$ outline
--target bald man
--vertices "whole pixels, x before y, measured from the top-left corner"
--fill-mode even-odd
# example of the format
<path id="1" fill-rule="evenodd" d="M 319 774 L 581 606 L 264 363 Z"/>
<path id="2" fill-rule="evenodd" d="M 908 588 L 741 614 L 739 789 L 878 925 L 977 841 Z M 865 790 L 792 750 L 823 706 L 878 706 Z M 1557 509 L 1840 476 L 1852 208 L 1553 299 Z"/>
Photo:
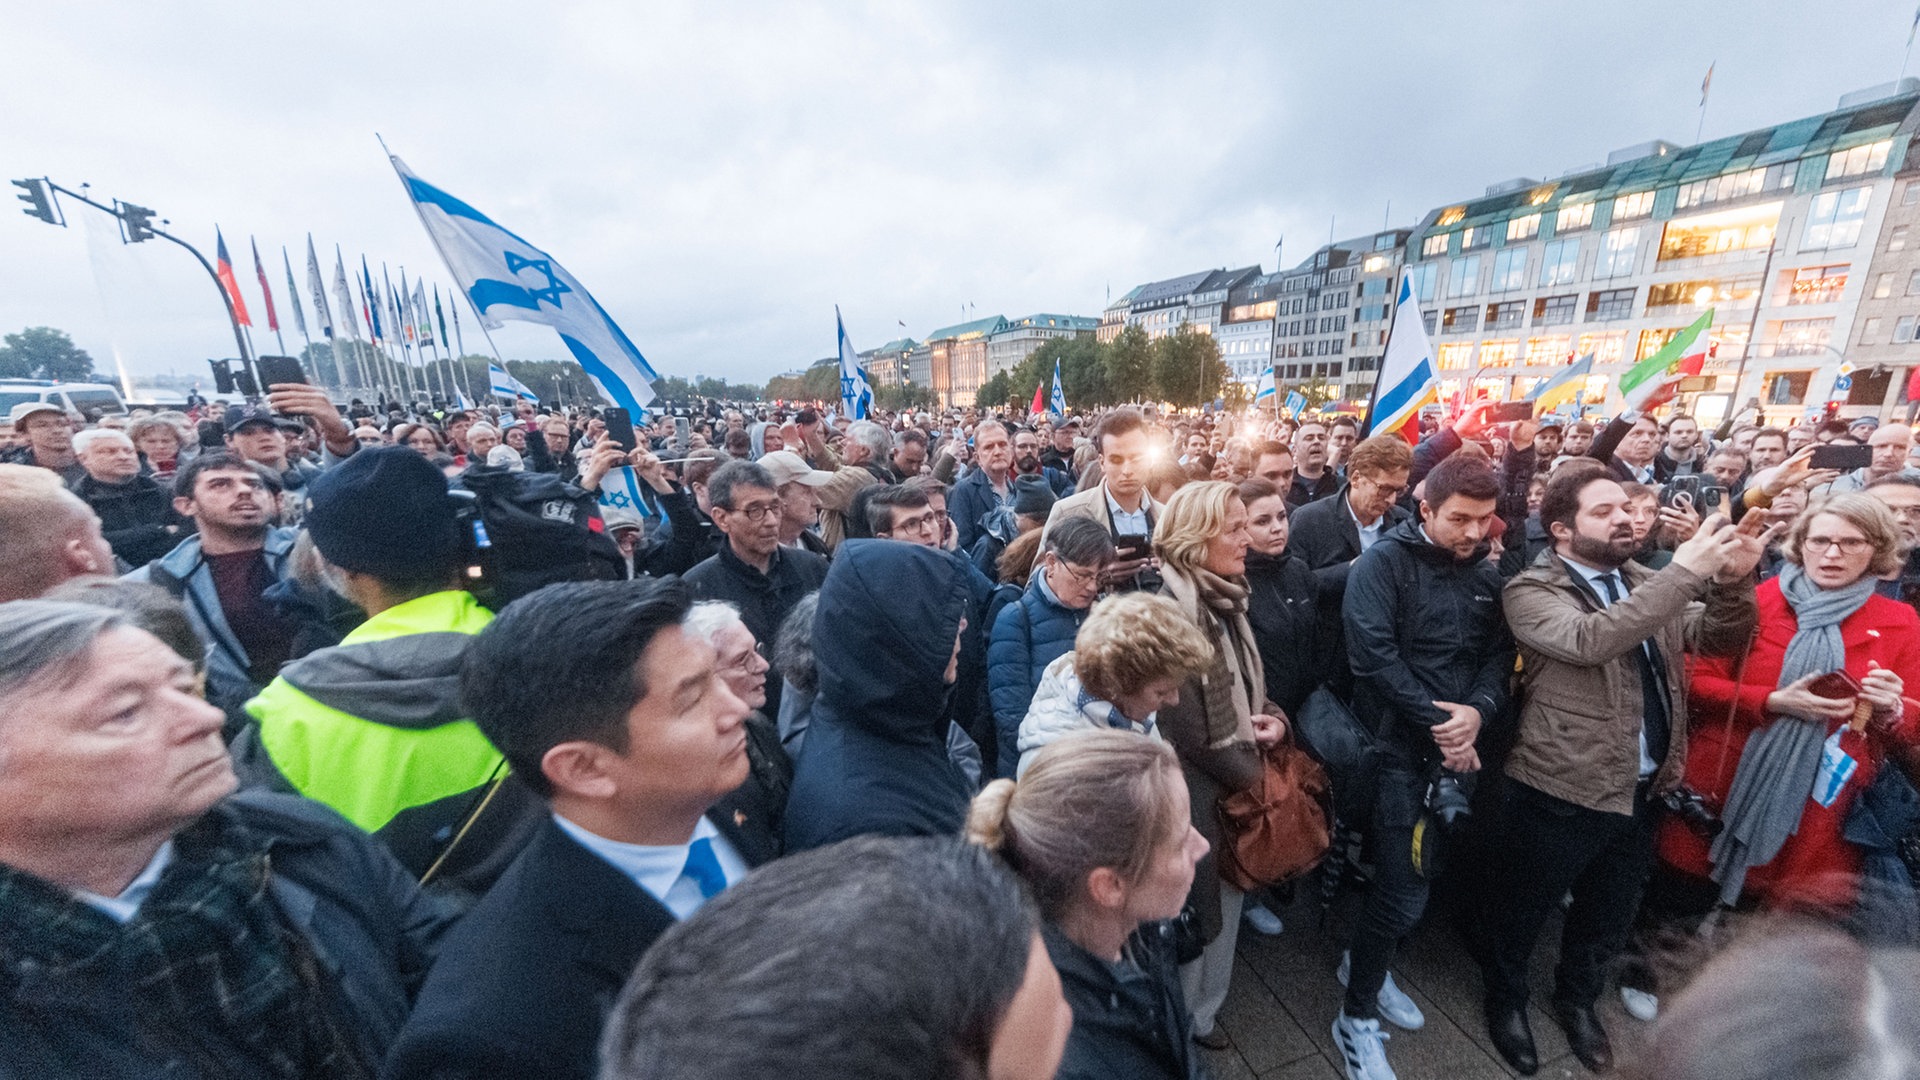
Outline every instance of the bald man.
<path id="1" fill-rule="evenodd" d="M 0 602 L 33 598 L 71 578 L 94 574 L 111 575 L 116 571 L 113 553 L 103 534 L 100 520 L 91 508 L 63 484 L 58 473 L 35 466 L 0 464 Z"/>

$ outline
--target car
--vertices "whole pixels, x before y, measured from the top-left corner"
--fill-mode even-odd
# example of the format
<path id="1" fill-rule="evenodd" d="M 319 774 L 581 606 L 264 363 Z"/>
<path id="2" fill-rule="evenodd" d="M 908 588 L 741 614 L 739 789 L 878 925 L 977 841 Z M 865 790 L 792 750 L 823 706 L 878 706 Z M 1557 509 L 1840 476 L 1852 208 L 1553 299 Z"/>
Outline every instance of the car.
<path id="1" fill-rule="evenodd" d="M 38 380 L 9 379 L 0 381 L 0 415 L 6 415 L 17 405 L 28 402 L 44 401 L 59 405 L 69 413 L 83 415 L 88 423 L 96 423 L 104 416 L 126 414 L 128 410 L 117 388 L 110 384 L 61 382 Z"/>

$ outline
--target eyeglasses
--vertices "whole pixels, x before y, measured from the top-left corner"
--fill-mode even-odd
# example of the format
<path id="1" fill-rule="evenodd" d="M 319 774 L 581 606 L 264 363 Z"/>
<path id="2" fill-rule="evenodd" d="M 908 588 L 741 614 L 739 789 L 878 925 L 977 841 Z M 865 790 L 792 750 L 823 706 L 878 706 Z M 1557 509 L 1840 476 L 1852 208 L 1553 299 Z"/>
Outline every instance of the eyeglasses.
<path id="1" fill-rule="evenodd" d="M 748 522 L 755 523 L 763 522 L 771 514 L 777 513 L 782 508 L 782 502 L 777 498 L 771 502 L 750 504 L 744 507 L 736 508 L 721 507 L 729 514 L 737 514 L 745 518 Z"/>
<path id="2" fill-rule="evenodd" d="M 1049 552 L 1052 564 L 1062 569 L 1069 577 L 1078 582 L 1083 586 L 1090 586 L 1097 583 L 1100 572 L 1098 568 L 1092 569 L 1083 569 L 1074 565 L 1055 554 Z"/>
<path id="3" fill-rule="evenodd" d="M 930 511 L 926 513 L 898 521 L 890 531 L 892 533 L 919 533 L 938 532 L 939 514 Z"/>
<path id="4" fill-rule="evenodd" d="M 750 673 L 769 664 L 765 643 L 756 643 L 753 649 L 746 652 L 719 665 L 722 671 L 740 670 Z"/>
<path id="5" fill-rule="evenodd" d="M 1810 553 L 1822 553 L 1836 547 L 1846 555 L 1856 555 L 1872 547 L 1874 541 L 1863 537 L 1853 537 L 1839 538 L 1810 536 L 1805 539 L 1803 547 Z"/>
<path id="6" fill-rule="evenodd" d="M 1901 506 L 1889 505 L 1888 508 L 1890 513 L 1897 518 L 1907 518 L 1920 517 L 1920 505 L 1913 505 Z"/>

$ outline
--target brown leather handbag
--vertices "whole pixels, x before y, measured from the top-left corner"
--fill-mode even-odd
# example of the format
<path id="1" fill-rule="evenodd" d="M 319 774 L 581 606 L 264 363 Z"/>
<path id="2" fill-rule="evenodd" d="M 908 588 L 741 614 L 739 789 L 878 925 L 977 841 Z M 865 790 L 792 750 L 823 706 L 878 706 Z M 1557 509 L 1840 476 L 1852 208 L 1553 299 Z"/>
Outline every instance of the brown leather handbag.
<path id="1" fill-rule="evenodd" d="M 1224 841 L 1216 859 L 1221 878 L 1245 892 L 1283 882 L 1314 869 L 1330 848 L 1332 819 L 1330 786 L 1324 769 L 1293 742 L 1290 727 L 1287 735 L 1264 752 L 1260 780 L 1251 788 L 1222 797 L 1217 806 Z"/>

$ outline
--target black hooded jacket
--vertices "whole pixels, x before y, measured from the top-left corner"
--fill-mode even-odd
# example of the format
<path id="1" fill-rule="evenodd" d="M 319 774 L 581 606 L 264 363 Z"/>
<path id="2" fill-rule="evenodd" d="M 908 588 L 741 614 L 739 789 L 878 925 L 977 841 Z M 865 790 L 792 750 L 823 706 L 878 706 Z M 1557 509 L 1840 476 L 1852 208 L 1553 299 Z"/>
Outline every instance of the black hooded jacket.
<path id="1" fill-rule="evenodd" d="M 796 769 L 785 822 L 786 850 L 793 853 L 859 835 L 956 835 L 962 828 L 972 791 L 969 782 L 948 757 L 945 714 L 952 687 L 944 681 L 961 620 L 970 602 L 968 566 L 959 555 L 897 541 L 852 539 L 842 544 L 821 588 L 813 636 L 819 683 L 805 746 Z"/>
<path id="2" fill-rule="evenodd" d="M 1250 588 L 1248 617 L 1263 664 L 1268 697 L 1292 717 L 1313 690 L 1337 674 L 1330 667 L 1342 655 L 1328 628 L 1339 626 L 1339 599 L 1300 557 L 1289 550 L 1276 557 L 1248 551 L 1245 574 Z"/>

